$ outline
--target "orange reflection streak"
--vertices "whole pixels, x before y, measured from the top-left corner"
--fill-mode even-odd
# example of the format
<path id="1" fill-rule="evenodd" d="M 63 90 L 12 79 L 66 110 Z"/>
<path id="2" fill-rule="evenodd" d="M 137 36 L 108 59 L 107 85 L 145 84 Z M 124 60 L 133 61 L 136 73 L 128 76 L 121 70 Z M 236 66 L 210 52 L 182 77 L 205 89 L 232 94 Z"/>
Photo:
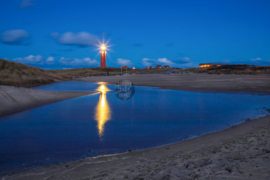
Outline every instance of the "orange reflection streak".
<path id="1" fill-rule="evenodd" d="M 111 119 L 111 110 L 106 98 L 106 92 L 111 90 L 108 88 L 107 88 L 106 84 L 101 83 L 97 83 L 101 85 L 95 90 L 100 91 L 100 96 L 99 101 L 97 107 L 96 105 L 95 119 L 98 123 L 97 127 L 98 127 L 99 132 L 99 136 L 102 137 L 104 130 L 104 126 L 107 121 Z"/>

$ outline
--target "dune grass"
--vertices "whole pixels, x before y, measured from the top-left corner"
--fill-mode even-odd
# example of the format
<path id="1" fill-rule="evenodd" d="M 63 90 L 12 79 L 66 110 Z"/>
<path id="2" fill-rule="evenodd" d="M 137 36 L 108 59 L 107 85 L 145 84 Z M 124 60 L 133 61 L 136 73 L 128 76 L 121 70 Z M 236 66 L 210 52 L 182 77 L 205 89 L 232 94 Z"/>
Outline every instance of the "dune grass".
<path id="1" fill-rule="evenodd" d="M 0 85 L 7 85 L 27 87 L 32 87 L 44 84 L 54 83 L 55 79 L 62 80 L 66 79 L 65 78 L 65 77 L 52 72 L 49 72 L 39 68 L 26 65 L 19 63 L 12 62 L 4 60 L 0 60 Z"/>

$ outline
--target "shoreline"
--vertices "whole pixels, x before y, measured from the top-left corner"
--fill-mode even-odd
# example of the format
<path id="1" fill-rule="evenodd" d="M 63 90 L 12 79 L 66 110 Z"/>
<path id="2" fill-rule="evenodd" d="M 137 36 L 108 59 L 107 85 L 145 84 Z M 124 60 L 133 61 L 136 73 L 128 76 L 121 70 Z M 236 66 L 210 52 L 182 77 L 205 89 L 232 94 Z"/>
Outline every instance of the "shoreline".
<path id="1" fill-rule="evenodd" d="M 169 90 L 182 91 L 186 92 L 201 93 L 205 93 L 222 94 L 237 94 L 242 95 L 240 94 L 256 95 L 260 95 L 258 96 L 265 95 L 270 95 L 270 92 L 258 92 L 242 91 L 232 91 L 226 90 L 228 91 L 218 90 L 189 90 L 179 89 L 173 88 L 175 89 L 164 87 L 153 86 L 141 85 L 134 85 L 136 88 L 136 86 L 143 87 L 149 87 L 156 88 L 164 90 Z M 98 81 L 86 81 L 76 80 L 79 82 L 93 82 L 91 83 L 100 82 Z M 108 82 L 104 81 L 109 85 L 114 85 L 117 83 L 112 82 Z M 76 81 L 75 79 L 74 81 Z"/>
<path id="2" fill-rule="evenodd" d="M 248 139 L 253 139 L 257 137 L 268 139 L 270 136 L 270 114 L 263 117 L 232 126 L 229 128 L 219 131 L 205 134 L 201 136 L 188 139 L 174 143 L 151 148 L 116 154 L 104 155 L 94 157 L 90 157 L 75 161 L 41 167 L 32 168 L 25 170 L 4 175 L 0 175 L 0 178 L 5 179 L 49 179 L 92 179 L 110 179 L 114 178 L 119 179 L 129 179 L 149 177 L 145 179 L 159 179 L 168 175 L 172 170 L 165 171 L 163 170 L 177 167 L 179 172 L 174 176 L 183 178 L 194 177 L 190 174 L 198 174 L 198 172 L 194 173 L 194 164 L 202 173 L 203 168 L 207 168 L 206 172 L 210 171 L 208 165 L 215 165 L 211 159 L 219 157 L 217 162 L 227 160 L 226 164 L 234 173 L 229 172 L 228 167 L 223 167 L 224 163 L 219 167 L 220 171 L 219 174 L 204 174 L 208 177 L 216 178 L 220 177 L 231 179 L 264 179 L 270 177 L 269 169 L 261 167 L 267 171 L 261 174 L 257 172 L 259 168 L 257 166 L 252 172 L 252 177 L 249 172 L 242 170 L 236 170 L 234 166 L 239 168 L 236 164 L 243 163 L 245 169 L 254 164 L 245 162 L 254 160 L 259 161 L 262 159 L 260 155 L 267 157 L 268 161 L 265 163 L 270 163 L 270 143 L 262 146 L 260 141 L 257 147 L 252 149 L 260 149 L 255 152 L 251 151 L 251 154 L 247 149 L 243 149 L 247 142 L 254 143 Z M 154 170 L 159 169 L 159 172 L 152 174 L 144 170 L 146 167 Z M 185 166 L 188 164 L 193 164 L 193 168 Z M 207 158 L 208 163 L 204 163 Z M 138 169 L 138 165 L 143 167 Z M 248 156 L 244 155 L 247 152 Z M 181 173 L 183 170 L 184 174 Z M 155 166 L 160 166 L 159 168 Z"/>
<path id="3" fill-rule="evenodd" d="M 100 92 L 93 92 L 87 91 L 89 92 L 81 91 L 64 91 L 66 92 L 58 91 L 60 92 L 52 91 L 46 91 L 19 87 L 9 86 L 0 85 L 0 119 L 7 116 L 23 111 L 32 109 L 53 103 L 62 101 L 74 98 L 91 95 L 97 94 Z"/>
<path id="4" fill-rule="evenodd" d="M 130 80 L 135 86 L 139 86 L 158 87 L 164 89 L 168 89 L 188 91 L 200 91 L 225 92 L 238 92 L 261 93 L 270 93 L 270 84 L 268 78 L 270 78 L 270 74 L 252 75 L 237 75 L 219 74 L 221 75 L 213 74 L 206 74 L 202 73 L 198 74 L 192 73 L 185 73 L 183 74 L 173 74 L 169 75 L 165 74 L 138 74 L 118 76 L 110 76 L 90 77 L 86 77 L 73 79 L 74 81 L 95 82 L 106 82 L 110 84 L 115 84 L 121 80 Z M 256 76 L 256 78 L 253 77 Z"/>

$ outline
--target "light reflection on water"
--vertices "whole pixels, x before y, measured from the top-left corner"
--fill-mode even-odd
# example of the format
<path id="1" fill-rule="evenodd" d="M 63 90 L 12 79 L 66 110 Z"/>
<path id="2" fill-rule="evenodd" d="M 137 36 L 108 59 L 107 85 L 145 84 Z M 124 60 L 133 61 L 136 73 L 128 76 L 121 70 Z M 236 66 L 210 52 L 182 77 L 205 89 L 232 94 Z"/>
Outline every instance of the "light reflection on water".
<path id="1" fill-rule="evenodd" d="M 100 92 L 100 95 L 98 103 L 95 110 L 95 119 L 98 123 L 97 127 L 99 132 L 99 137 L 101 138 L 103 134 L 104 130 L 104 127 L 105 123 L 111 119 L 111 109 L 106 97 L 106 93 L 109 91 L 111 91 L 106 85 L 105 83 L 99 83 L 100 85 L 96 90 Z"/>

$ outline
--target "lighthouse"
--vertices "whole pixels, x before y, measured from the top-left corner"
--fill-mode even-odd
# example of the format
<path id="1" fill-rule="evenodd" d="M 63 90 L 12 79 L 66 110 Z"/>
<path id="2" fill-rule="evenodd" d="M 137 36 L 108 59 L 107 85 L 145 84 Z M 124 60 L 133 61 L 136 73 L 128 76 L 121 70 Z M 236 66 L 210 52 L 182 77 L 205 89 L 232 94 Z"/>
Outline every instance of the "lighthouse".
<path id="1" fill-rule="evenodd" d="M 101 61 L 100 64 L 101 62 L 100 67 L 106 67 L 106 46 L 107 45 L 103 44 L 100 46 L 101 52 Z"/>

